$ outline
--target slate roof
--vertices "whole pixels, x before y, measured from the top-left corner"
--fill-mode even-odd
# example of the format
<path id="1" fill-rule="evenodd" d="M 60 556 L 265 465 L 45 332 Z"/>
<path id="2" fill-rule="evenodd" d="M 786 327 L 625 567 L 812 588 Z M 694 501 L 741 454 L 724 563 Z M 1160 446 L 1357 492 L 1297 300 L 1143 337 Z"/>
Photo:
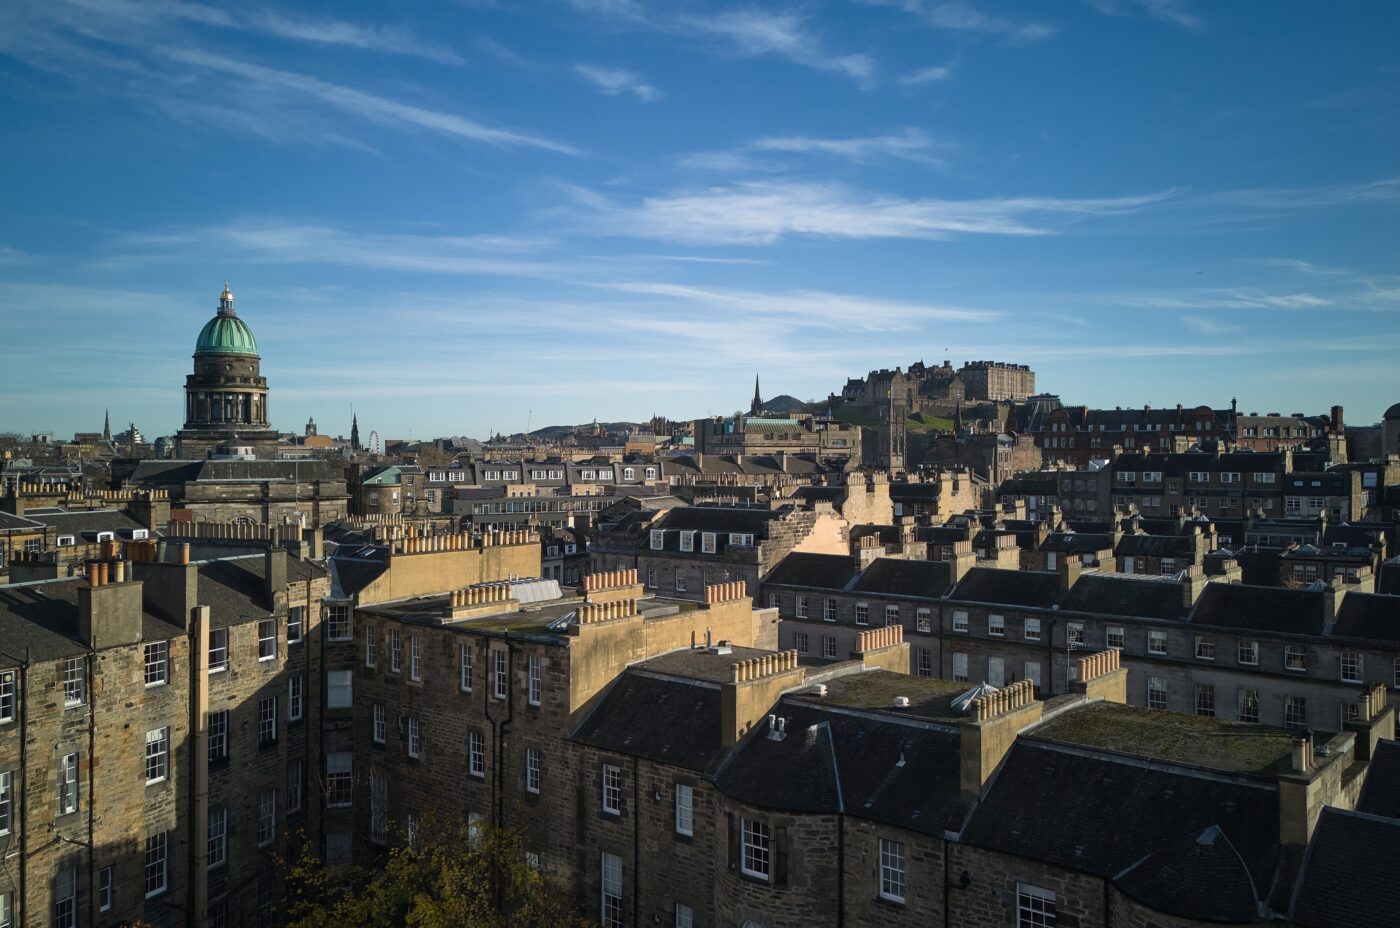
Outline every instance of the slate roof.
<path id="1" fill-rule="evenodd" d="M 381 547 L 364 548 L 372 555 L 368 557 L 357 556 L 348 550 L 349 546 L 345 546 L 337 551 L 327 562 L 332 574 L 332 595 L 338 598 L 351 598 L 388 570 L 387 551 Z"/>
<path id="2" fill-rule="evenodd" d="M 1377 743 L 1356 806 L 1356 811 L 1383 816 L 1400 820 L 1400 741 L 1382 740 Z"/>
<path id="3" fill-rule="evenodd" d="M 1344 596 L 1338 609 L 1337 618 L 1332 634 L 1336 636 L 1400 644 L 1400 595 L 1387 595 L 1371 593 L 1349 592 Z"/>
<path id="4" fill-rule="evenodd" d="M 951 565 L 942 561 L 914 560 L 884 557 L 876 559 L 860 575 L 852 589 L 856 592 L 929 598 L 939 597 L 950 587 L 952 579 Z"/>
<path id="5" fill-rule="evenodd" d="M 1193 859 L 1187 843 L 1216 825 L 1238 853 L 1253 887 L 1271 887 L 1281 853 L 1278 841 L 1279 802 L 1276 784 L 1176 769 L 1023 738 L 1014 745 L 962 834 L 965 843 L 1110 879 L 1157 854 L 1148 871 L 1197 871 L 1202 861 Z M 1244 894 L 1242 879 L 1230 878 L 1197 882 L 1175 902 L 1178 915 L 1216 920 L 1221 912 L 1241 912 L 1254 903 L 1254 893 Z M 1146 891 L 1144 875 L 1131 880 L 1128 872 L 1124 890 Z M 1105 810 L 1111 810 L 1111 820 L 1125 827 L 1106 827 Z"/>
<path id="6" fill-rule="evenodd" d="M 720 689 L 715 685 L 698 682 L 664 679 L 630 670 L 622 676 L 574 733 L 571 740 L 601 749 L 700 772 L 711 772 L 722 757 Z"/>
<path id="7" fill-rule="evenodd" d="M 43 525 L 53 527 L 59 534 L 90 535 L 95 536 L 97 532 L 111 531 L 115 533 L 126 533 L 124 537 L 130 537 L 130 533 L 136 530 L 146 529 L 144 525 L 121 510 L 83 510 L 37 513 L 25 517 Z"/>
<path id="8" fill-rule="evenodd" d="M 765 586 L 777 585 L 837 590 L 843 590 L 851 580 L 855 569 L 853 558 L 839 555 L 794 552 L 787 555 L 767 576 L 764 581 Z"/>
<path id="9" fill-rule="evenodd" d="M 1194 624 L 1294 634 L 1319 635 L 1323 632 L 1323 593 L 1319 591 L 1219 583 L 1206 584 L 1191 613 L 1189 621 Z"/>
<path id="10" fill-rule="evenodd" d="M 949 595 L 951 599 L 1005 605 L 1041 607 L 1047 608 L 1055 602 L 1060 594 L 1060 578 L 1058 572 L 1027 571 L 990 568 L 972 568 L 960 580 Z"/>
<path id="11" fill-rule="evenodd" d="M 33 520 L 13 515 L 8 513 L 0 512 L 0 531 L 31 531 L 42 530 L 43 525 Z"/>
<path id="12" fill-rule="evenodd" d="M 1114 544 L 1111 536 L 1105 534 L 1070 532 L 1051 532 L 1041 544 L 1041 550 L 1074 553 L 1089 553 L 1113 549 Z"/>
<path id="13" fill-rule="evenodd" d="M 723 533 L 752 533 L 758 538 L 765 537 L 770 522 L 781 517 L 781 513 L 768 509 L 708 506 L 685 506 L 667 510 L 653 525 L 657 528 L 672 530 L 690 530 Z"/>
<path id="14" fill-rule="evenodd" d="M 1258 921 L 1261 890 L 1255 883 L 1246 863 L 1224 832 L 1212 824 L 1197 835 L 1184 835 L 1151 853 L 1115 880 L 1116 887 L 1125 894 L 1156 911 L 1188 918 L 1201 913 L 1203 904 L 1195 896 L 1203 886 L 1214 906 L 1209 912 L 1212 922 L 1254 924 Z M 1182 892 L 1183 887 L 1190 887 L 1190 892 Z"/>
<path id="15" fill-rule="evenodd" d="M 721 769 L 715 784 L 722 793 L 749 804 L 782 811 L 824 813 L 845 812 L 860 818 L 939 835 L 960 813 L 960 740 L 956 729 L 911 724 L 899 719 L 836 711 L 786 697 L 772 711 L 786 720 L 786 737 L 772 741 L 766 719 L 755 727 Z"/>
<path id="16" fill-rule="evenodd" d="M 209 560 L 201 563 L 198 570 L 198 603 L 210 606 L 211 627 L 217 628 L 233 625 L 270 615 L 271 605 L 266 594 L 264 556 L 256 555 Z M 314 564 L 289 556 L 286 561 L 288 582 L 301 582 L 324 574 L 324 569 Z"/>
<path id="17" fill-rule="evenodd" d="M 1193 557 L 1195 553 L 1195 540 L 1190 536 L 1178 535 L 1123 534 L 1115 547 L 1115 556 L 1186 557 Z"/>
<path id="18" fill-rule="evenodd" d="M 1060 602 L 1061 610 L 1168 620 L 1180 619 L 1186 612 L 1182 585 L 1168 578 L 1143 577 L 1120 574 L 1083 574 Z"/>
<path id="19" fill-rule="evenodd" d="M 1400 821 L 1331 807 L 1323 807 L 1306 855 L 1294 897 L 1292 922 L 1305 928 L 1393 928 L 1400 925 L 1400 912 L 1389 889 L 1400 869 Z"/>
<path id="20" fill-rule="evenodd" d="M 33 661 L 48 661 L 87 653 L 87 648 L 78 637 L 78 589 L 87 584 L 84 578 L 54 580 L 0 586 L 0 665 L 15 666 L 26 656 Z M 184 632 L 146 612 L 143 616 L 143 637 L 147 640 L 169 639 Z"/>

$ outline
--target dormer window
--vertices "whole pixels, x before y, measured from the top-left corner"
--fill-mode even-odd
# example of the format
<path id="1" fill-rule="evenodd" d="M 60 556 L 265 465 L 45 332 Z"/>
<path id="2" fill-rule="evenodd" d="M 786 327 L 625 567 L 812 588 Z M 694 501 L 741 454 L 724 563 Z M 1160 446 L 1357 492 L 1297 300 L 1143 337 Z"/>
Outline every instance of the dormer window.
<path id="1" fill-rule="evenodd" d="M 59 535 L 56 540 L 56 546 L 61 547 L 75 546 L 75 536 L 71 535 Z"/>

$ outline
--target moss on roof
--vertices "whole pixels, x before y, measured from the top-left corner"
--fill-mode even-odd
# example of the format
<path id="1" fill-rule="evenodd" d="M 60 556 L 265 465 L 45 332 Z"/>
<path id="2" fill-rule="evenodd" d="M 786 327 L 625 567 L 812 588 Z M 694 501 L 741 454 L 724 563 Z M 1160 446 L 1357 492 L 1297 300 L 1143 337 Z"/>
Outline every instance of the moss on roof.
<path id="1" fill-rule="evenodd" d="M 1064 712 L 1029 732 L 1035 738 L 1118 752 L 1150 759 L 1234 773 L 1251 774 L 1275 773 L 1290 764 L 1293 734 L 1285 730 L 1257 725 L 1223 721 L 1187 714 L 1098 702 Z"/>
<path id="2" fill-rule="evenodd" d="M 870 710 L 882 710 L 897 714 L 935 720 L 956 721 L 966 716 L 951 709 L 951 701 L 971 688 L 971 684 L 918 677 L 882 670 L 873 670 L 838 677 L 824 681 L 828 689 L 826 697 L 802 696 L 825 704 Z M 894 709 L 894 699 L 898 696 L 909 697 L 910 709 Z"/>

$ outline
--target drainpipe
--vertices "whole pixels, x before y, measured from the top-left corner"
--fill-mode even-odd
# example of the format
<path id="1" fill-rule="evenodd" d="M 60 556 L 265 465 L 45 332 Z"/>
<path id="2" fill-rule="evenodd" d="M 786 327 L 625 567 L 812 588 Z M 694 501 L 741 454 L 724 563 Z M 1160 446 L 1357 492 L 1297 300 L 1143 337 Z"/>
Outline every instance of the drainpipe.
<path id="1" fill-rule="evenodd" d="M 29 649 L 26 647 L 26 654 L 18 675 L 18 685 L 20 721 L 20 796 L 28 795 L 28 718 L 27 677 L 30 664 Z M 28 835 L 30 830 L 23 818 L 19 821 L 20 829 L 20 900 L 19 913 L 22 925 L 27 922 Z M 22 802 L 20 808 L 22 814 L 26 819 L 29 813 L 28 804 Z"/>
<path id="2" fill-rule="evenodd" d="M 640 853 L 640 809 L 641 799 L 638 758 L 634 755 L 633 760 L 633 833 L 634 874 L 633 909 L 633 925 L 642 925 L 640 914 L 641 858 Z"/>
<path id="3" fill-rule="evenodd" d="M 95 784 L 95 717 L 96 711 L 95 670 L 96 650 L 89 647 L 86 664 L 86 677 L 88 713 L 88 751 L 89 767 L 87 845 L 87 868 L 89 875 L 89 884 L 90 900 L 96 900 L 95 847 L 95 807 L 96 803 Z M 96 916 L 96 905 L 90 905 L 88 922 L 90 926 L 95 924 Z"/>
<path id="4" fill-rule="evenodd" d="M 207 668 L 210 638 L 210 610 L 208 606 L 198 606 L 191 612 L 192 626 L 189 633 L 190 701 L 190 761 L 193 780 L 191 792 L 191 833 L 193 846 L 190 861 L 190 880 L 192 900 L 187 920 L 190 925 L 200 928 L 207 923 L 208 903 L 208 822 L 209 801 L 208 726 L 209 683 Z"/>
<path id="5" fill-rule="evenodd" d="M 845 921 L 844 869 L 845 865 L 845 812 L 838 812 L 838 854 L 837 887 L 838 900 L 837 923 L 838 928 L 843 928 Z"/>

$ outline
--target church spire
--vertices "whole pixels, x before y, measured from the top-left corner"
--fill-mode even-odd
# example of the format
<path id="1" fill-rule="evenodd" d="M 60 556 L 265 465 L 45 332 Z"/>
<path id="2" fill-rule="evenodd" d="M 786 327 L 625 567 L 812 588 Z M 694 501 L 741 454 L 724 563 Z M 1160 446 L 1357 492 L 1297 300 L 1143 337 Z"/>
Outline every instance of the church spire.
<path id="1" fill-rule="evenodd" d="M 754 395 L 750 411 L 750 414 L 756 416 L 762 413 L 763 402 L 761 397 L 759 381 L 759 376 L 756 372 L 755 381 Z"/>
<path id="2" fill-rule="evenodd" d="M 110 418 L 109 410 L 104 410 L 104 418 L 103 441 L 111 441 Z"/>
<path id="3" fill-rule="evenodd" d="M 352 413 L 352 427 L 350 437 L 350 446 L 352 451 L 356 451 L 361 450 L 358 426 L 357 416 Z"/>

